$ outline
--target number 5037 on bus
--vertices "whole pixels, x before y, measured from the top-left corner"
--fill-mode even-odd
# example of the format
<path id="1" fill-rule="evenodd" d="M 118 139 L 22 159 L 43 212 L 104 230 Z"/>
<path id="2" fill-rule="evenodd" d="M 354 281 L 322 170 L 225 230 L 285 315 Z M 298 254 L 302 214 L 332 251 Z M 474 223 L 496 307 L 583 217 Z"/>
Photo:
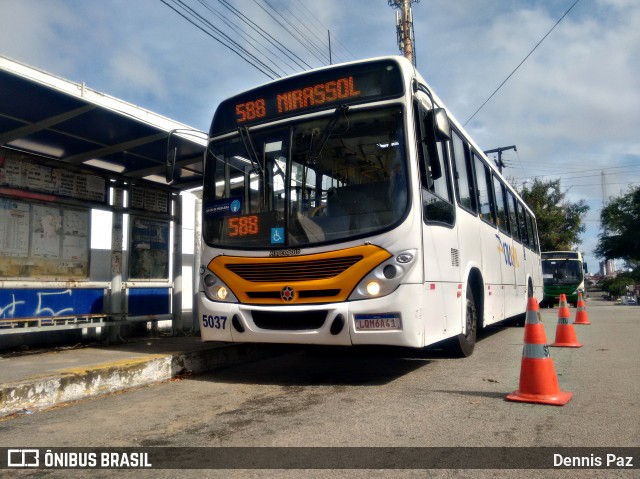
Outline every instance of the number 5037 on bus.
<path id="1" fill-rule="evenodd" d="M 222 329 L 226 329 L 227 316 L 209 315 L 203 314 L 202 319 L 202 323 L 204 328 Z"/>

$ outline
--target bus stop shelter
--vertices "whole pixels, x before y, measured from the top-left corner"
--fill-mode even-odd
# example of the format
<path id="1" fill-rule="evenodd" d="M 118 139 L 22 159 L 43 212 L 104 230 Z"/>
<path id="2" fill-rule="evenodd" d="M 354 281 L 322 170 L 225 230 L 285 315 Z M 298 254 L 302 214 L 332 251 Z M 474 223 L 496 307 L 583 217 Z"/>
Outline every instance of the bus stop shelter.
<path id="1" fill-rule="evenodd" d="M 174 331 L 182 326 L 182 223 L 181 192 L 201 186 L 206 135 L 167 118 L 87 87 L 0 56 L 0 348 L 7 335 L 37 333 L 73 329 L 108 328 L 111 338 L 116 338 L 122 324 L 172 319 Z M 92 213 L 95 209 L 111 213 L 111 250 L 107 257 L 93 254 L 90 243 L 92 230 L 105 225 L 91 224 Z M 97 279 L 92 272 L 101 269 L 109 273 Z"/>

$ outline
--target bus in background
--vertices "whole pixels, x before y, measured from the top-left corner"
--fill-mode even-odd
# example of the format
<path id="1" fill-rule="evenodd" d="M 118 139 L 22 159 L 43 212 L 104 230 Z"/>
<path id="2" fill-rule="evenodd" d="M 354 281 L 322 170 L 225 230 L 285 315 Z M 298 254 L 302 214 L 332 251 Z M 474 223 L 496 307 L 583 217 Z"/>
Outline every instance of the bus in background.
<path id="1" fill-rule="evenodd" d="M 567 298 L 567 302 L 576 306 L 579 292 L 585 296 L 585 280 L 583 260 L 580 252 L 568 251 L 552 251 L 548 252 L 541 252 L 544 289 L 543 303 L 548 306 L 552 306 L 559 301 L 560 294 L 565 294 Z"/>
<path id="2" fill-rule="evenodd" d="M 200 281 L 195 300 L 203 341 L 213 341 L 349 345 L 380 344 L 421 348 L 444 340 L 457 356 L 471 355 L 479 328 L 524 313 L 528 296 L 543 297 L 538 237 L 534 215 L 405 58 L 387 57 L 323 67 L 265 84 L 221 102 L 214 115 L 205 156 Z"/>

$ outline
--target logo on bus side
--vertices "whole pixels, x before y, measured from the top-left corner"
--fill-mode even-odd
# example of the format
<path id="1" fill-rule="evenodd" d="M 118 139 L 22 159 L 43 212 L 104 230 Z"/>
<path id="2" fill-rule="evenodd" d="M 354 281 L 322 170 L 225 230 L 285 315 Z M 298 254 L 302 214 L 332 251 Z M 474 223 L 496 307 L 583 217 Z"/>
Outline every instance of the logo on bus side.
<path id="1" fill-rule="evenodd" d="M 519 268 L 519 263 L 518 259 L 517 250 L 507 243 L 506 242 L 502 242 L 499 235 L 494 234 L 498 241 L 498 250 L 504 257 L 505 263 L 510 266 L 514 266 L 515 268 Z"/>

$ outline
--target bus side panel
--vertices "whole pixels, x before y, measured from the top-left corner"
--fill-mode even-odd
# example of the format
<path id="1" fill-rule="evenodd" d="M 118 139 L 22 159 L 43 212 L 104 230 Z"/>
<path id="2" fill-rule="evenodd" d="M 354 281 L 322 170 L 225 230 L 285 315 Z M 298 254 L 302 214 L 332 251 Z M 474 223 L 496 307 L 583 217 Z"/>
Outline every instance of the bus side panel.
<path id="1" fill-rule="evenodd" d="M 502 320 L 510 315 L 511 308 L 511 303 L 510 299 L 513 292 L 513 283 L 515 279 L 515 275 L 513 263 L 511 255 L 510 247 L 512 243 L 510 236 L 497 229 L 494 235 L 496 239 L 496 247 L 498 251 L 500 259 L 501 276 L 502 282 L 500 288 L 500 295 L 502 299 Z"/>
<path id="2" fill-rule="evenodd" d="M 423 225 L 423 237 L 425 289 L 424 302 L 425 339 L 427 344 L 461 333 L 460 312 L 459 302 L 455 301 L 457 286 L 461 283 L 460 276 L 458 237 L 456 227 L 452 228 L 436 225 Z"/>
<path id="3" fill-rule="evenodd" d="M 518 314 L 520 307 L 520 301 L 518 293 L 519 289 L 517 284 L 519 274 L 517 270 L 525 267 L 519 262 L 521 257 L 515 249 L 517 242 L 513 241 L 511 237 L 501 234 L 503 252 L 503 272 L 508 272 L 503 277 L 503 289 L 505 297 L 504 305 L 505 309 L 503 317 L 508 318 Z"/>
<path id="4" fill-rule="evenodd" d="M 457 210 L 457 222 L 459 245 L 459 260 L 463 273 L 468 264 L 479 264 L 482 253 L 480 221 L 478 217 L 469 213 L 459 207 Z M 459 308 L 458 317 L 458 322 L 461 333 L 465 323 L 464 313 L 467 311 L 463 308 Z M 475 298 L 476 307 L 484 300 L 481 298 Z M 460 282 L 465 285 L 468 279 L 467 277 L 461 277 Z M 484 275 L 483 269 L 481 264 L 481 273 Z"/>
<path id="5" fill-rule="evenodd" d="M 497 228 L 482 221 L 480 226 L 481 234 L 482 256 L 482 272 L 484 283 L 484 326 L 500 321 L 504 318 L 504 290 L 502 287 L 502 265 L 504 261 L 501 251 L 501 243 Z"/>
<path id="6" fill-rule="evenodd" d="M 526 260 L 526 270 L 527 276 L 531 281 L 533 288 L 533 295 L 538 299 L 539 303 L 542 299 L 541 294 L 542 290 L 541 269 L 540 260 L 537 254 L 529 248 L 525 248 Z M 528 295 L 528 283 L 526 283 L 527 293 Z"/>
<path id="7" fill-rule="evenodd" d="M 527 281 L 529 269 L 527 262 L 527 248 L 522 243 L 514 241 L 513 244 L 514 249 L 517 256 L 516 261 L 516 283 L 517 285 L 515 301 L 515 315 L 525 313 L 527 302 L 527 287 L 528 289 Z"/>

